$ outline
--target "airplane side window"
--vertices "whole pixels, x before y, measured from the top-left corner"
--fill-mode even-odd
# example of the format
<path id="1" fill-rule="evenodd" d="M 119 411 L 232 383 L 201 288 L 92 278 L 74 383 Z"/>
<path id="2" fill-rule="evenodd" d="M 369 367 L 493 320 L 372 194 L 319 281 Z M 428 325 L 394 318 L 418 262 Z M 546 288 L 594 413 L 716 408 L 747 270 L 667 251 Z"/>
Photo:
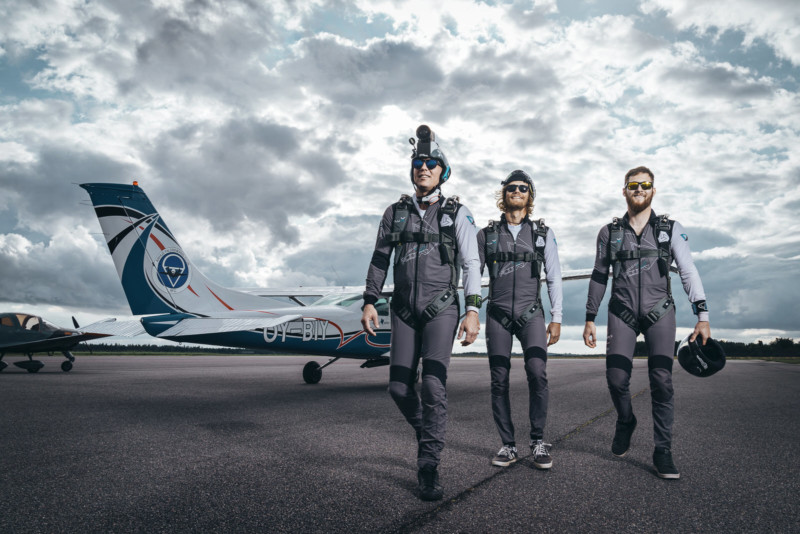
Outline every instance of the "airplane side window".
<path id="1" fill-rule="evenodd" d="M 39 328 L 39 318 L 35 316 L 29 316 L 25 318 L 25 319 L 22 325 L 25 329 L 37 331 Z"/>
<path id="2" fill-rule="evenodd" d="M 8 327 L 11 327 L 16 326 L 14 322 L 11 317 L 6 316 L 1 318 L 0 319 L 0 325 Z"/>

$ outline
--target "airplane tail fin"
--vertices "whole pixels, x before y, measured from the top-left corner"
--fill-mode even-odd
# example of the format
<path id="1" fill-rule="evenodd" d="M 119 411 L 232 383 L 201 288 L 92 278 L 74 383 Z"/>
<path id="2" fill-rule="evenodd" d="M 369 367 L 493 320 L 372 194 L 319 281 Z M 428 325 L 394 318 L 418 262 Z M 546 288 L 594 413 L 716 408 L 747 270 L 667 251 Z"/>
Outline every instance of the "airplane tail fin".
<path id="1" fill-rule="evenodd" d="M 90 196 L 132 312 L 136 315 L 187 313 L 204 316 L 227 310 L 259 310 L 263 305 L 263 298 L 222 287 L 208 279 L 194 266 L 142 189 L 135 183 L 131 185 L 103 183 L 87 183 L 80 185 Z"/>

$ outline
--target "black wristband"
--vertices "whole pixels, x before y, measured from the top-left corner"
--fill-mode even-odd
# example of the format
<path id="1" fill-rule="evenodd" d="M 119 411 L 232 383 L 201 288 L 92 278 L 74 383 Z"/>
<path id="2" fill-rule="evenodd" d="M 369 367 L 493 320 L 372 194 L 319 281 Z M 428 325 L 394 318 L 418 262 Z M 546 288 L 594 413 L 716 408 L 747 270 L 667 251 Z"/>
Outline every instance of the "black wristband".
<path id="1" fill-rule="evenodd" d="M 694 315 L 699 315 L 700 312 L 708 312 L 708 306 L 706 300 L 700 300 L 692 303 L 692 307 Z"/>
<path id="2" fill-rule="evenodd" d="M 476 295 L 469 295 L 465 298 L 465 302 L 466 306 L 471 306 L 475 307 L 479 309 L 482 303 L 481 295 L 474 294 Z"/>

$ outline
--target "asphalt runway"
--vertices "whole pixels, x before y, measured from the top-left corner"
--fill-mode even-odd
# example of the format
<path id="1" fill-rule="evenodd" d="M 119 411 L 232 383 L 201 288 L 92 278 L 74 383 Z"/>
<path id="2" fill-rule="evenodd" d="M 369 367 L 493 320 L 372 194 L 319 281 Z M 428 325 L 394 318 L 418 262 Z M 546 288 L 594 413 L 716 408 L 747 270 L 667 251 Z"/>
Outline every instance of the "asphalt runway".
<path id="1" fill-rule="evenodd" d="M 693 378 L 677 366 L 674 375 L 676 406 L 673 452 L 682 479 L 669 482 L 656 477 L 651 465 L 652 429 L 646 360 L 635 360 L 632 388 L 638 424 L 630 454 L 619 460 L 609 453 L 615 418 L 605 383 L 604 360 L 550 359 L 550 409 L 545 439 L 553 445 L 551 471 L 534 470 L 525 446 L 522 460 L 508 469 L 489 465 L 500 444 L 490 413 L 488 364 L 481 358 L 453 358 L 448 379 L 449 411 L 448 437 L 440 470 L 446 500 L 429 504 L 416 498 L 416 443 L 412 432 L 387 394 L 388 368 L 359 369 L 359 362 L 342 360 L 327 368 L 319 385 L 305 385 L 300 370 L 309 357 L 244 356 L 144 357 L 96 356 L 79 358 L 70 374 L 59 371 L 60 358 L 41 358 L 47 366 L 35 375 L 10 366 L 0 376 L 0 532 L 683 532 L 800 532 L 799 444 L 800 365 L 754 361 L 731 361 L 721 373 L 709 379 Z M 527 388 L 521 359 L 513 360 L 511 390 L 518 443 L 527 445 Z"/>

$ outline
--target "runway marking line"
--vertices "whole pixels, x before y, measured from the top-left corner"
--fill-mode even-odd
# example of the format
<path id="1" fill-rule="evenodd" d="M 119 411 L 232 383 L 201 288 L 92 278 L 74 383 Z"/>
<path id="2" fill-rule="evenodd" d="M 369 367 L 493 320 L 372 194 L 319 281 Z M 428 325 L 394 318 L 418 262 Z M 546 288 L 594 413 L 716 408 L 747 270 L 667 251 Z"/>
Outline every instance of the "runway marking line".
<path id="1" fill-rule="evenodd" d="M 439 512 L 448 511 L 456 505 L 463 501 L 468 497 L 476 490 L 486 485 L 511 470 L 508 468 L 496 470 L 496 472 L 454 496 L 431 510 L 404 523 L 391 532 L 401 533 L 412 532 L 416 531 L 435 518 Z M 564 435 L 553 440 L 553 445 L 563 442 L 578 434 L 583 430 L 595 422 L 614 412 L 615 408 L 612 407 L 581 424 Z M 519 456 L 520 463 L 522 463 L 529 467 L 533 467 L 533 464 L 527 459 L 531 457 L 531 453 L 525 456 Z M 631 401 L 646 392 L 649 388 L 645 388 L 631 396 Z"/>

